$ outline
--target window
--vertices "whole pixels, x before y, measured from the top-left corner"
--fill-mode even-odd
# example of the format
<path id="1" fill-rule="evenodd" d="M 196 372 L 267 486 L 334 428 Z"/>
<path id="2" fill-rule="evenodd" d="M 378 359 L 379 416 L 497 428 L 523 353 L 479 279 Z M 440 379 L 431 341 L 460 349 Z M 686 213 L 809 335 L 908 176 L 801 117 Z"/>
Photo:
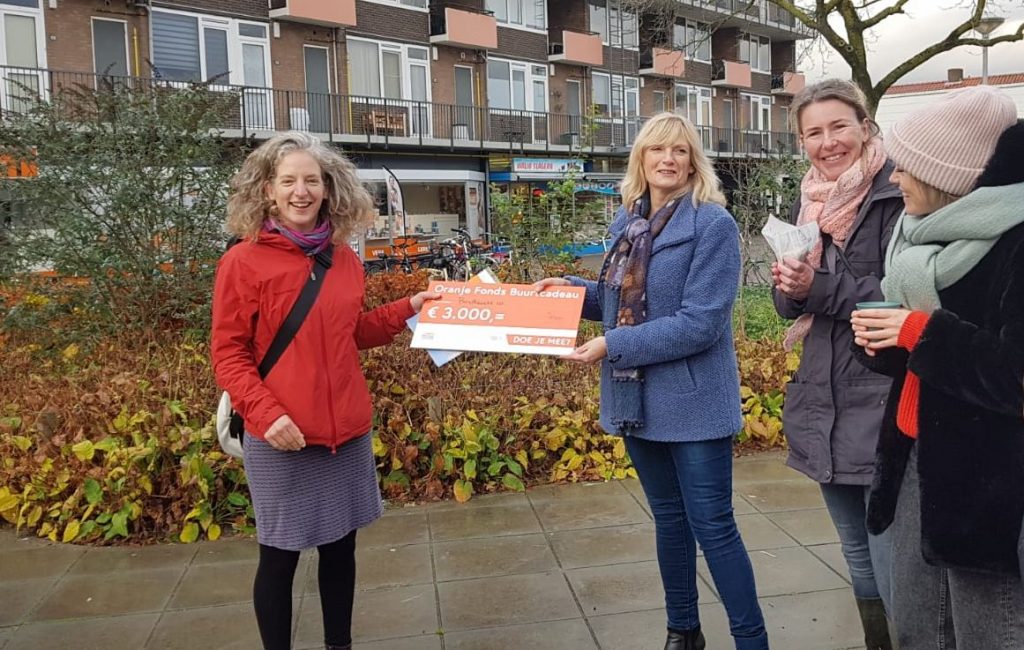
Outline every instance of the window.
<path id="1" fill-rule="evenodd" d="M 358 96 L 429 101 L 428 95 L 426 69 L 428 62 L 428 53 L 426 48 L 408 45 L 349 38 L 347 44 L 351 76 L 351 93 Z"/>
<path id="2" fill-rule="evenodd" d="M 269 45 L 266 25 L 216 17 L 153 9 L 152 14 L 152 57 L 155 77 L 171 81 L 209 81 L 263 87 L 269 87 Z"/>
<path id="3" fill-rule="evenodd" d="M 653 91 L 653 113 L 655 114 L 666 111 L 666 95 L 664 91 Z"/>
<path id="4" fill-rule="evenodd" d="M 619 47 L 637 48 L 639 44 L 639 36 L 638 21 L 636 13 L 621 9 L 618 0 L 589 0 L 588 7 L 590 30 L 601 35 L 603 44 Z"/>
<path id="5" fill-rule="evenodd" d="M 635 117 L 639 111 L 639 80 L 635 77 L 625 77 L 592 72 L 593 102 L 597 107 L 597 114 L 602 117 L 618 118 L 623 117 Z"/>
<path id="6" fill-rule="evenodd" d="M 45 66 L 45 36 L 43 32 L 43 16 L 38 1 L 0 2 L 0 66 L 10 66 L 0 70 L 0 109 L 21 112 L 27 111 L 32 102 L 45 92 L 44 79 L 40 68 Z"/>
<path id="7" fill-rule="evenodd" d="M 745 34 L 741 34 L 739 42 L 739 57 L 741 61 L 750 64 L 752 70 L 767 73 L 771 71 L 771 46 L 770 41 L 767 37 Z"/>
<path id="8" fill-rule="evenodd" d="M 675 111 L 686 117 L 696 126 L 712 126 L 711 95 L 711 88 L 684 84 L 675 84 Z"/>
<path id="9" fill-rule="evenodd" d="M 771 97 L 758 95 L 741 94 L 741 119 L 745 122 L 740 126 L 746 130 L 767 132 L 771 130 Z"/>
<path id="10" fill-rule="evenodd" d="M 681 20 L 673 26 L 673 47 L 685 51 L 688 59 L 700 61 L 711 62 L 711 33 L 707 24 L 687 20 Z"/>
<path id="11" fill-rule="evenodd" d="M 542 112 L 546 112 L 547 83 L 546 66 L 530 65 L 519 62 L 489 59 L 487 71 L 488 106 L 492 108 Z M 529 86 L 531 92 L 526 92 Z"/>
<path id="12" fill-rule="evenodd" d="M 486 0 L 486 9 L 493 13 L 497 22 L 511 26 L 542 30 L 547 29 L 546 10 L 546 0 Z"/>

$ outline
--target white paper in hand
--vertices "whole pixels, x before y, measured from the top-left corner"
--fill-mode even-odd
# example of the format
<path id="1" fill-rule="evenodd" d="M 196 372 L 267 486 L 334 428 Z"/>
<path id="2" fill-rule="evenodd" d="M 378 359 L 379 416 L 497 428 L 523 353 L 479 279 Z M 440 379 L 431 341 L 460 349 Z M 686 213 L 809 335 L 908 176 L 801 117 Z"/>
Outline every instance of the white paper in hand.
<path id="1" fill-rule="evenodd" d="M 464 353 L 461 351 L 439 350 L 432 350 L 428 349 L 427 352 L 434 364 L 438 367 L 442 366 Z M 470 283 L 475 283 L 498 284 L 499 281 L 496 275 L 489 269 L 485 269 L 469 280 Z M 415 314 L 406 321 L 408 327 L 411 331 L 415 332 L 418 321 L 418 314 Z"/>
<path id="2" fill-rule="evenodd" d="M 772 215 L 768 219 L 761 232 L 770 247 L 775 255 L 777 261 L 781 262 L 784 257 L 803 261 L 820 238 L 818 223 L 811 222 L 797 226 L 783 221 Z"/>

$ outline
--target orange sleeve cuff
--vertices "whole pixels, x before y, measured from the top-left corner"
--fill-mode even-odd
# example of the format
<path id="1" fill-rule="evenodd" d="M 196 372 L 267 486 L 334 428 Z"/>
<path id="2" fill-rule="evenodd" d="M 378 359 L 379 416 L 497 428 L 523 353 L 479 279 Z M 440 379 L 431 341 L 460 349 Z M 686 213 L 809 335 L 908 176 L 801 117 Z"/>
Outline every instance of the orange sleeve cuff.
<path id="1" fill-rule="evenodd" d="M 930 317 L 929 313 L 921 311 L 913 311 L 908 316 L 900 330 L 897 341 L 898 346 L 907 350 L 912 351 L 919 341 Z"/>

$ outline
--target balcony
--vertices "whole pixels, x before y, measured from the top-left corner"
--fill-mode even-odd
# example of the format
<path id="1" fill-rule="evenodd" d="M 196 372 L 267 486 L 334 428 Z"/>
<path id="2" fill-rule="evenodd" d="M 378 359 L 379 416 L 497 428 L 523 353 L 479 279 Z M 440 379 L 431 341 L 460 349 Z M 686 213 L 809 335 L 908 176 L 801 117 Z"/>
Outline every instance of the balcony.
<path id="1" fill-rule="evenodd" d="M 771 93 L 777 95 L 785 95 L 792 96 L 803 90 L 806 84 L 805 79 L 805 74 L 787 71 L 782 73 L 772 74 L 771 85 Z"/>
<path id="2" fill-rule="evenodd" d="M 449 5 L 432 12 L 430 18 L 430 42 L 434 44 L 479 49 L 492 50 L 497 48 L 497 24 L 492 11 L 484 11 L 469 7 Z"/>
<path id="3" fill-rule="evenodd" d="M 658 47 L 653 47 L 642 53 L 640 57 L 639 74 L 645 76 L 672 78 L 683 78 L 685 74 L 685 53 L 681 50 Z"/>
<path id="4" fill-rule="evenodd" d="M 592 32 L 581 32 L 566 30 L 561 30 L 561 42 L 552 42 L 549 46 L 549 62 L 574 65 L 593 66 L 602 66 L 604 61 L 604 49 L 600 35 Z M 552 32 L 552 39 L 557 38 L 557 32 Z"/>
<path id="5" fill-rule="evenodd" d="M 130 89 L 153 99 L 188 88 L 222 94 L 227 98 L 216 117 L 215 128 L 222 137 L 265 139 L 277 131 L 296 130 L 314 133 L 324 141 L 370 148 L 422 151 L 424 147 L 437 151 L 574 154 L 582 151 L 625 154 L 647 118 L 642 116 L 603 115 L 592 119 L 576 115 L 376 97 L 197 82 L 171 82 L 159 79 L 0 66 L 0 90 L 15 81 L 29 89 L 20 94 L 0 93 L 0 115 L 12 115 L 30 110 L 35 101 L 61 96 L 70 120 L 80 111 L 91 110 L 89 94 L 65 94 L 64 90 L 94 88 L 99 93 Z M 787 133 L 698 126 L 706 153 L 714 157 L 758 157 L 781 154 L 798 154 L 795 135 Z M 20 83 L 28 78 L 33 84 Z"/>
<path id="6" fill-rule="evenodd" d="M 331 0 L 327 2 L 320 0 L 270 0 L 269 18 L 273 19 L 311 24 L 329 27 L 348 27 L 357 26 L 355 0 Z"/>
<path id="7" fill-rule="evenodd" d="M 723 59 L 714 59 L 712 66 L 712 86 L 735 88 L 751 88 L 751 70 L 749 64 L 736 61 L 732 61 Z"/>

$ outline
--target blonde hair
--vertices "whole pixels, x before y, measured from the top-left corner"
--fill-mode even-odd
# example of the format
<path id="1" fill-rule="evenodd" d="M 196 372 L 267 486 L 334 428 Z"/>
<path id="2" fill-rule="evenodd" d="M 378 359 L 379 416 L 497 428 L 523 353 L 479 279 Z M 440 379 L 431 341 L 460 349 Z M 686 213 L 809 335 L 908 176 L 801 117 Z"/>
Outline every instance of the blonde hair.
<path id="1" fill-rule="evenodd" d="M 661 145 L 673 145 L 681 141 L 685 143 L 689 149 L 690 163 L 694 170 L 691 178 L 692 202 L 695 207 L 708 202 L 725 206 L 726 200 L 721 188 L 720 182 L 710 160 L 704 152 L 699 135 L 692 123 L 681 115 L 669 112 L 663 112 L 648 120 L 641 129 L 632 147 L 625 176 L 621 186 L 622 203 L 628 211 L 635 201 L 647 192 L 648 186 L 643 167 L 643 156 L 650 147 Z"/>
<path id="2" fill-rule="evenodd" d="M 273 202 L 266 197 L 266 185 L 274 180 L 278 166 L 284 157 L 295 152 L 306 152 L 319 164 L 324 184 L 325 197 L 320 209 L 319 218 L 330 222 L 333 228 L 333 239 L 335 243 L 345 242 L 356 231 L 371 224 L 374 214 L 374 203 L 369 193 L 359 180 L 355 166 L 344 156 L 324 145 L 316 137 L 300 132 L 285 132 L 273 136 L 251 153 L 231 180 L 226 223 L 227 230 L 238 237 L 256 239 L 269 215 Z"/>
<path id="3" fill-rule="evenodd" d="M 824 101 L 835 100 L 847 105 L 854 111 L 859 125 L 867 121 L 870 136 L 880 136 L 881 130 L 877 123 L 873 120 L 867 107 L 866 97 L 859 87 L 849 81 L 832 78 L 805 87 L 793 99 L 790 106 L 790 118 L 792 128 L 798 133 L 802 134 L 800 120 L 804 109 L 811 104 Z"/>
<path id="4" fill-rule="evenodd" d="M 923 195 L 930 205 L 935 206 L 933 212 L 956 201 L 962 197 L 937 188 L 921 180 L 904 170 L 897 167 L 897 172 L 903 176 L 909 178 L 912 182 Z M 925 216 L 923 215 L 911 215 L 914 216 Z"/>

